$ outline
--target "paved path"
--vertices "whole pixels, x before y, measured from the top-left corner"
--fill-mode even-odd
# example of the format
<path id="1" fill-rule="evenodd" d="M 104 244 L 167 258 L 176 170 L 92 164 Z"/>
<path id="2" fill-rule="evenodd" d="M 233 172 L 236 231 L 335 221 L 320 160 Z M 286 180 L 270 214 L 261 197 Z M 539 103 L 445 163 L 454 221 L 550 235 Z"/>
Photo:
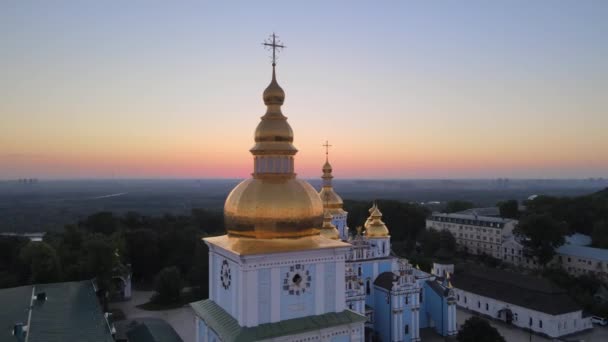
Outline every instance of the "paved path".
<path id="1" fill-rule="evenodd" d="M 180 308 L 168 310 L 153 311 L 141 310 L 135 306 L 148 302 L 154 291 L 133 291 L 131 300 L 123 302 L 110 303 L 110 308 L 115 308 L 123 311 L 127 319 L 132 319 L 140 317 L 150 317 L 163 319 L 173 327 L 184 342 L 195 342 L 195 318 L 194 313 L 188 305 Z"/>
<path id="2" fill-rule="evenodd" d="M 511 325 L 509 325 L 497 320 L 488 320 L 508 342 L 530 341 L 534 342 L 561 341 L 573 341 L 596 342 L 608 342 L 608 327 L 595 326 L 594 329 L 581 333 L 569 336 L 562 339 L 552 339 L 533 334 Z M 463 325 L 466 320 L 473 315 L 471 312 L 457 308 L 457 323 L 459 328 Z"/>

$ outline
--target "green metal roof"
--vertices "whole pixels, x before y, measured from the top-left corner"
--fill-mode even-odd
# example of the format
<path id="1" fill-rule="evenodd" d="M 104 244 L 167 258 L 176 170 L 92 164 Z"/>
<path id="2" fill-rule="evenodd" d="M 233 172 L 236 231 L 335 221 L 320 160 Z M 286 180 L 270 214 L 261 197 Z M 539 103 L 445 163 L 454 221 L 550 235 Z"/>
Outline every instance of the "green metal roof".
<path id="1" fill-rule="evenodd" d="M 15 323 L 20 323 L 27 324 L 28 314 L 32 291 L 32 286 L 24 286 L 0 290 L 0 342 L 16 342 L 16 339 L 12 333 Z"/>
<path id="2" fill-rule="evenodd" d="M 222 341 L 227 342 L 255 341 L 296 334 L 353 323 L 360 323 L 366 321 L 366 317 L 349 310 L 347 310 L 337 313 L 329 313 L 286 320 L 274 323 L 267 323 L 261 324 L 255 327 L 241 327 L 235 319 L 212 300 L 207 299 L 189 304 L 203 321 L 218 334 Z"/>
<path id="3" fill-rule="evenodd" d="M 12 334 L 12 327 L 17 322 L 27 323 L 29 313 L 28 308 L 32 299 L 32 288 L 34 288 L 34 294 L 45 292 L 47 297 L 45 301 L 33 301 L 31 309 L 31 317 L 28 329 L 28 342 L 59 342 L 68 341 L 91 342 L 113 342 L 112 336 L 98 301 L 91 280 L 86 281 L 45 284 L 0 290 L 0 302 L 2 306 L 0 317 L 0 323 L 3 328 L 0 334 L 0 342 L 8 341 L 15 342 L 16 338 Z"/>
<path id="4" fill-rule="evenodd" d="M 184 342 L 170 324 L 163 320 L 155 318 L 138 318 L 129 322 L 124 328 L 129 329 L 126 333 L 129 342 Z"/>

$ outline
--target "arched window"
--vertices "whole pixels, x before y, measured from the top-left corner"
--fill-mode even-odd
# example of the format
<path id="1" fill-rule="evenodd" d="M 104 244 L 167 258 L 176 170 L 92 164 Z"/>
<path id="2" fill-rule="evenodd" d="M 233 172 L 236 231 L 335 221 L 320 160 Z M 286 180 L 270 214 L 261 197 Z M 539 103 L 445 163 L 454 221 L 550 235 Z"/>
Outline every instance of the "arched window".
<path id="1" fill-rule="evenodd" d="M 362 274 L 362 269 L 360 265 L 358 268 L 358 276 L 361 276 Z"/>
<path id="2" fill-rule="evenodd" d="M 366 284 L 366 294 L 369 295 L 370 295 L 371 291 L 370 284 L 370 279 L 367 279 Z"/>

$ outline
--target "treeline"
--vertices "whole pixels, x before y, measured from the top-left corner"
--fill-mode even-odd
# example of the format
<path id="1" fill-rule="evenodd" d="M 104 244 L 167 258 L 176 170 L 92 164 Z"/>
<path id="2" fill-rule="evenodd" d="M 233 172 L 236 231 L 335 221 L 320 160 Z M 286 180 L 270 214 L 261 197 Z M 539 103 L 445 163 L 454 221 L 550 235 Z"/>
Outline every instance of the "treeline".
<path id="1" fill-rule="evenodd" d="M 565 197 L 539 196 L 532 200 L 524 202 L 526 209 L 523 215 L 547 215 L 559 222 L 565 223 L 565 228 L 568 233 L 579 233 L 591 235 L 593 247 L 608 248 L 608 188 L 588 195 L 573 197 Z"/>
<path id="2" fill-rule="evenodd" d="M 150 217 L 131 212 L 118 216 L 108 212 L 96 213 L 73 225 L 67 225 L 62 233 L 48 233 L 42 242 L 31 242 L 27 239 L 18 237 L 0 237 L 0 287 L 11 287 L 34 283 L 41 283 L 82 280 L 96 277 L 102 287 L 109 287 L 111 275 L 130 265 L 132 272 L 134 284 L 152 282 L 161 269 L 168 267 L 176 267 L 183 279 L 192 286 L 205 293 L 207 289 L 208 251 L 201 238 L 205 236 L 220 234 L 224 231 L 222 213 L 197 209 L 188 216 L 165 215 L 158 217 Z"/>

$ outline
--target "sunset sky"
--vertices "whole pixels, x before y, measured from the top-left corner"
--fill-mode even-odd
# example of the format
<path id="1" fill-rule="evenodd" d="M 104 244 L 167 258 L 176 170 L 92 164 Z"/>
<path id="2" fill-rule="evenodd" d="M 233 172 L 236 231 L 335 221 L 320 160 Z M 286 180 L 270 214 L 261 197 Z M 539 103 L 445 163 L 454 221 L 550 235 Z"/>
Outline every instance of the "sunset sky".
<path id="1" fill-rule="evenodd" d="M 287 46 L 277 63 L 278 80 L 287 95 L 283 110 L 295 132 L 296 170 L 301 177 L 318 177 L 324 158 L 323 142 L 328 138 L 336 178 L 569 178 L 608 177 L 608 1 L 335 1 L 329 2 L 245 1 L 241 2 L 163 1 L 1 1 L 0 5 L 0 180 L 24 177 L 51 178 L 247 178 L 252 170 L 253 132 L 265 110 L 261 95 L 271 76 L 269 53 L 260 45 L 274 30 Z"/>

